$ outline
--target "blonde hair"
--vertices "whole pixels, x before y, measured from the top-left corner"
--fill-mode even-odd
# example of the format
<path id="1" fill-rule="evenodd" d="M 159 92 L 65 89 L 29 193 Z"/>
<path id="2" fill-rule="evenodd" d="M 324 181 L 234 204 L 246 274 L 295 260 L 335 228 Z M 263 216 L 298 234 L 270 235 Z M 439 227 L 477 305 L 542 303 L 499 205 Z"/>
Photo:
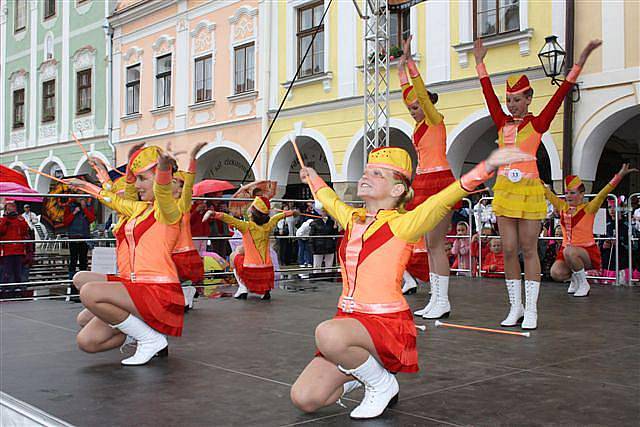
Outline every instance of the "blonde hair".
<path id="1" fill-rule="evenodd" d="M 405 187 L 405 192 L 398 198 L 396 206 L 400 212 L 405 212 L 405 205 L 413 199 L 414 195 L 414 191 L 409 180 L 401 174 L 397 172 L 393 171 L 394 184 L 401 184 Z"/>

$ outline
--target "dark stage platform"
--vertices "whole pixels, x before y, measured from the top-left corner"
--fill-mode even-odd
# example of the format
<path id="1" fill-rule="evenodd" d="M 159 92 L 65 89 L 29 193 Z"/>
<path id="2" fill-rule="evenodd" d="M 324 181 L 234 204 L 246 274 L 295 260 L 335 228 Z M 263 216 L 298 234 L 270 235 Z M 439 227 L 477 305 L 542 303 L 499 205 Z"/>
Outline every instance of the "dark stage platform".
<path id="1" fill-rule="evenodd" d="M 301 414 L 289 401 L 290 386 L 314 353 L 314 326 L 333 315 L 339 289 L 334 283 L 319 283 L 316 291 L 293 292 L 276 290 L 271 301 L 222 299 L 200 300 L 195 309 L 187 314 L 184 337 L 171 340 L 169 359 L 155 360 L 147 367 L 122 367 L 119 362 L 123 357 L 117 350 L 92 356 L 75 349 L 75 317 L 82 305 L 55 301 L 1 303 L 1 391 L 68 423 L 81 426 L 217 426 L 351 425 L 348 414 L 361 398 L 361 391 L 345 402 L 350 409 L 333 406 L 311 415 Z M 482 425 L 637 425 L 640 421 L 640 288 L 592 287 L 590 298 L 568 297 L 565 286 L 544 283 L 539 304 L 539 329 L 527 338 L 439 328 L 424 320 L 428 330 L 419 334 L 420 373 L 415 375 L 399 375 L 400 402 L 380 419 L 352 424 L 377 426 Z M 507 313 L 506 294 L 502 281 L 452 278 L 450 291 L 454 312 L 448 322 L 495 328 Z M 419 308 L 427 297 L 425 288 L 408 298 L 413 308 Z"/>

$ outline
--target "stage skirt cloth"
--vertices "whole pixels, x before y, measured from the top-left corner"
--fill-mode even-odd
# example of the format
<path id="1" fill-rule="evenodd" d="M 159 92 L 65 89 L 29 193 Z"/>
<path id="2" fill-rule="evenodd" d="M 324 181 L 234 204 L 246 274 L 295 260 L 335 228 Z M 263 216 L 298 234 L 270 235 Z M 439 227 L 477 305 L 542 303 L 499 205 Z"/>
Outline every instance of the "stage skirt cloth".
<path id="1" fill-rule="evenodd" d="M 421 174 L 416 174 L 416 175 L 412 183 L 412 187 L 414 191 L 414 197 L 406 206 L 407 211 L 413 209 L 433 195 L 438 193 L 447 187 L 456 180 L 450 169 L 440 171 Z M 461 201 L 455 205 L 453 209 L 458 209 L 463 206 Z"/>
<path id="2" fill-rule="evenodd" d="M 181 287 L 179 283 L 162 283 L 140 282 L 132 282 L 117 275 L 107 274 L 107 280 L 111 282 L 119 282 L 123 283 L 143 320 L 148 325 L 159 332 L 167 335 L 176 336 L 181 336 L 183 325 L 185 299 Z"/>
<path id="3" fill-rule="evenodd" d="M 429 275 L 428 252 L 413 252 L 406 267 L 407 272 L 414 277 L 427 283 L 430 279 Z"/>
<path id="4" fill-rule="evenodd" d="M 583 247 L 579 247 L 587 251 L 591 262 L 591 267 L 585 269 L 590 270 L 601 270 L 601 254 L 598 245 L 594 244 L 589 246 Z M 565 261 L 564 252 L 565 246 L 562 246 L 559 250 L 555 261 Z"/>
<path id="5" fill-rule="evenodd" d="M 494 199 L 492 203 L 492 207 L 496 216 L 530 220 L 541 220 L 545 218 L 547 213 L 547 205 L 545 200 L 544 189 L 541 183 L 538 179 L 528 178 L 523 178 L 519 183 L 514 183 L 504 176 L 498 175 L 493 189 L 494 193 Z"/>
<path id="6" fill-rule="evenodd" d="M 274 269 L 272 265 L 268 266 L 252 267 L 254 266 L 245 266 L 244 263 L 245 256 L 242 254 L 237 254 L 234 259 L 234 267 L 238 275 L 250 292 L 257 294 L 262 295 L 274 288 Z"/>
<path id="7" fill-rule="evenodd" d="M 400 312 L 384 314 L 367 314 L 355 312 L 346 313 L 339 309 L 333 319 L 350 318 L 358 320 L 367 330 L 374 344 L 379 357 L 385 369 L 393 373 L 400 372 L 412 373 L 419 371 L 416 343 L 417 334 L 412 314 L 410 310 Z M 316 352 L 316 356 L 322 356 L 321 352 Z"/>
<path id="8" fill-rule="evenodd" d="M 178 276 L 181 282 L 190 281 L 195 285 L 203 282 L 204 276 L 204 266 L 202 258 L 195 248 L 182 252 L 176 252 L 172 254 L 172 259 L 177 269 Z"/>

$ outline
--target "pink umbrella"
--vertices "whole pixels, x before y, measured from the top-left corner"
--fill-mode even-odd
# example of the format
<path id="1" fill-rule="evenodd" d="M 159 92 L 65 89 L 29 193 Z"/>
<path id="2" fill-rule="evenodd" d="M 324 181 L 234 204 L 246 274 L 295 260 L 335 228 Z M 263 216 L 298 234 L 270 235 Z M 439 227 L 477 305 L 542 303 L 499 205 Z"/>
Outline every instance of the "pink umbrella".
<path id="1" fill-rule="evenodd" d="M 227 181 L 211 179 L 207 179 L 209 180 L 204 180 L 194 185 L 193 190 L 193 196 L 201 196 L 210 193 L 222 192 L 224 191 L 233 190 L 237 187 Z"/>
<path id="2" fill-rule="evenodd" d="M 19 184 L 14 182 L 0 182 L 0 194 L 6 194 L 10 192 L 11 196 L 4 196 L 13 200 L 29 202 L 42 202 L 43 198 L 41 197 L 24 196 L 23 194 L 37 194 L 38 192 L 28 187 Z M 15 196 L 12 194 L 16 194 Z"/>

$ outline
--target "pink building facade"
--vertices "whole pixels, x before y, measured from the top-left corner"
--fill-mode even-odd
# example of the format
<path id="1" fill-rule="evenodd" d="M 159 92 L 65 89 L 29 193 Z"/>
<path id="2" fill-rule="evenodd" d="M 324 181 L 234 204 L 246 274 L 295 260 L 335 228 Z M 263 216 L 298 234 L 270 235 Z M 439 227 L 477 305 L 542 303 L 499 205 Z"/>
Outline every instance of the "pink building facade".
<path id="1" fill-rule="evenodd" d="M 213 178 L 239 183 L 248 171 L 248 179 L 262 178 L 265 153 L 257 153 L 266 124 L 263 99 L 268 99 L 267 89 L 259 64 L 265 62 L 260 53 L 260 36 L 261 4 L 256 0 L 232 0 L 211 2 L 179 0 L 160 1 L 131 0 L 120 3 L 110 20 L 113 29 L 113 137 L 118 165 L 124 163 L 131 145 L 142 142 L 163 146 L 171 143 L 173 151 L 189 153 L 194 144 L 204 141 L 209 143 L 198 158 L 198 179 Z M 186 166 L 187 154 L 179 156 L 182 166 Z M 248 168 L 255 156 L 255 164 Z"/>

